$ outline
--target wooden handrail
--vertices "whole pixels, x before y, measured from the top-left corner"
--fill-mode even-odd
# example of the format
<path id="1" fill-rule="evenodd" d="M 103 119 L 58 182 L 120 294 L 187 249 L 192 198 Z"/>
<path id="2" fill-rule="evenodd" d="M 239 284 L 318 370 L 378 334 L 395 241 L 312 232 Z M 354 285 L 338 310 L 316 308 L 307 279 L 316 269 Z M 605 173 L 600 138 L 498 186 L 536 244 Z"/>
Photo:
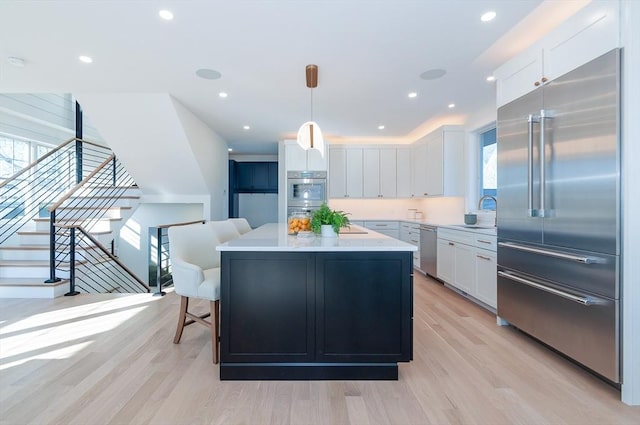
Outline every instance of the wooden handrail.
<path id="1" fill-rule="evenodd" d="M 185 222 L 179 223 L 168 224 L 156 226 L 155 227 L 159 229 L 167 228 L 175 226 L 181 226 L 200 223 L 204 223 L 207 221 L 203 219 L 201 220 L 193 221 L 189 222 Z"/>
<path id="2" fill-rule="evenodd" d="M 94 176 L 113 160 L 116 157 L 113 153 L 94 170 L 84 178 L 81 182 L 77 184 L 58 200 L 55 204 L 48 208 L 49 212 L 55 211 L 60 205 L 74 194 L 78 190 L 83 186 Z"/>
<path id="3" fill-rule="evenodd" d="M 59 151 L 64 147 L 70 143 L 76 140 L 76 138 L 71 138 L 63 143 L 53 150 L 48 152 L 44 155 L 21 170 L 12 176 L 0 183 L 0 189 L 10 182 L 14 180 L 18 177 L 37 165 L 44 160 L 55 153 Z"/>
<path id="4" fill-rule="evenodd" d="M 90 141 L 77 138 L 74 137 L 65 141 L 57 147 L 50 151 L 15 174 L 0 183 L 0 189 L 26 172 L 40 163 L 53 154 L 58 152 L 67 145 L 74 141 L 78 141 L 102 148 L 109 149 L 107 146 L 101 145 L 95 142 Z"/>

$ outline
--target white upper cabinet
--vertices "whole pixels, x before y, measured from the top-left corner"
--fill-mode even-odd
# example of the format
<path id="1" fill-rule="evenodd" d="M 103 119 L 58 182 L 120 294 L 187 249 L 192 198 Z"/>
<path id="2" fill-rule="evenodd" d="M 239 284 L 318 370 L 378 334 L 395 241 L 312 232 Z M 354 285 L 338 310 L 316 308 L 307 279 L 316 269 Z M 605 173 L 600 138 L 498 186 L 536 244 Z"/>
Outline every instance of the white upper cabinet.
<path id="1" fill-rule="evenodd" d="M 329 198 L 363 198 L 363 149 L 355 147 L 343 148 L 345 147 L 331 147 L 329 150 L 329 169 L 328 176 Z"/>
<path id="2" fill-rule="evenodd" d="M 365 148 L 363 151 L 363 197 L 368 198 L 396 198 L 396 183 L 397 179 L 396 174 L 397 167 L 396 148 Z"/>
<path id="3" fill-rule="evenodd" d="M 396 149 L 396 198 L 409 198 L 413 196 L 412 177 L 412 148 L 408 146 L 406 147 L 400 147 Z"/>
<path id="4" fill-rule="evenodd" d="M 510 60 L 495 71 L 497 90 L 497 106 L 499 107 L 568 72 L 613 49 L 620 46 L 618 2 L 606 0 L 592 2 L 577 13 L 526 51 Z"/>
<path id="5" fill-rule="evenodd" d="M 430 133 L 415 143 L 413 153 L 413 192 L 416 197 L 445 196 L 464 196 L 465 171 L 464 162 L 464 146 L 465 132 L 461 126 L 443 126 Z"/>
<path id="6" fill-rule="evenodd" d="M 322 156 L 318 150 L 314 149 L 305 150 L 293 140 L 287 140 L 284 142 L 285 150 L 285 167 L 286 171 L 305 171 L 309 170 L 316 171 L 327 171 L 327 155 Z"/>

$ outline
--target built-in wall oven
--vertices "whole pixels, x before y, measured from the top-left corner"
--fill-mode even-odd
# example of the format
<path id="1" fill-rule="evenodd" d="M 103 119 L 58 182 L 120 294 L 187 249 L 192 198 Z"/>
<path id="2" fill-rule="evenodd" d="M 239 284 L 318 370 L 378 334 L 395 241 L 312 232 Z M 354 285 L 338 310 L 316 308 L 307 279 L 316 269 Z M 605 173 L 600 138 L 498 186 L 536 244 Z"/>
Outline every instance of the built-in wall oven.
<path id="1" fill-rule="evenodd" d="M 287 205 L 288 215 L 294 212 L 302 211 L 305 212 L 313 212 L 323 204 L 327 199 L 327 171 L 288 171 L 287 176 Z"/>

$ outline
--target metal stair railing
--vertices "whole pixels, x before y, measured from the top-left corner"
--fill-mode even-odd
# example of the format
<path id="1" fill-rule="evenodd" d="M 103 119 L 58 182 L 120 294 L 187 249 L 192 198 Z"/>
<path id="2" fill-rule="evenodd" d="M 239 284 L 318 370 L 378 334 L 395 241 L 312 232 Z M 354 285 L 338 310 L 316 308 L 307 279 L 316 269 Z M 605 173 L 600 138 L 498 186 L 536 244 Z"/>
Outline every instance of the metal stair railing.
<path id="1" fill-rule="evenodd" d="M 94 237 L 79 225 L 57 225 L 58 234 L 66 233 L 69 240 L 69 252 L 68 261 L 65 262 L 68 269 L 70 284 L 70 291 L 65 295 L 76 295 L 80 293 L 150 293 L 150 288 L 116 257 L 111 253 Z"/>
<path id="2" fill-rule="evenodd" d="M 0 244 L 5 241 L 32 220 L 40 215 L 41 211 L 53 203 L 111 154 L 110 149 L 92 142 L 76 138 L 72 138 L 63 143 L 6 180 L 0 182 Z"/>
<path id="3" fill-rule="evenodd" d="M 103 226 L 111 220 L 104 215 L 132 188 L 136 188 L 135 183 L 115 156 L 111 154 L 79 183 L 70 189 L 53 205 L 48 209 L 50 214 L 50 277 L 48 282 L 60 281 L 59 275 L 69 269 L 69 264 L 75 263 L 70 258 L 74 249 L 77 244 L 72 243 L 69 228 L 81 228 L 85 233 L 105 231 L 111 232 L 110 223 L 102 229 L 98 226 Z M 100 247 L 105 248 L 99 241 Z M 70 285 L 74 285 L 73 278 Z"/>

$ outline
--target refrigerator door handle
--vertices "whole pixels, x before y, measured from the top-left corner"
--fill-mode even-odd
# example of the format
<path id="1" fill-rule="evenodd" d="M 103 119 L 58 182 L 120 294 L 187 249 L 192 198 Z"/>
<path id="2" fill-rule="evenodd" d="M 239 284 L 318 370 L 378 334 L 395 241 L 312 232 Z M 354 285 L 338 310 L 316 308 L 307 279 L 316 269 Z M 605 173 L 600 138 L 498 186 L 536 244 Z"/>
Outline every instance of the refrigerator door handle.
<path id="1" fill-rule="evenodd" d="M 547 286 L 522 277 L 518 276 L 514 274 L 502 271 L 498 271 L 498 276 L 520 283 L 524 284 L 543 291 L 553 294 L 577 303 L 587 306 L 594 305 L 598 303 L 589 297 L 584 297 L 578 296 L 553 288 Z"/>
<path id="2" fill-rule="evenodd" d="M 546 163 L 545 146 L 546 120 L 552 118 L 551 113 L 545 110 L 541 110 L 539 118 L 540 126 L 539 149 L 539 170 L 540 174 L 539 191 L 539 210 L 537 215 L 542 218 L 545 217 L 546 208 L 545 193 L 546 180 L 545 161 Z"/>
<path id="3" fill-rule="evenodd" d="M 590 257 L 584 256 L 580 256 L 562 252 L 554 251 L 527 246 L 509 242 L 499 242 L 498 245 L 502 247 L 515 249 L 518 250 L 552 257 L 562 259 L 573 261 L 585 264 L 594 264 L 599 262 L 597 258 Z"/>
<path id="4" fill-rule="evenodd" d="M 534 131 L 534 124 L 540 122 L 540 117 L 535 115 L 528 115 L 528 167 L 527 182 L 528 198 L 527 213 L 529 217 L 536 217 L 536 212 L 533 208 L 533 153 L 534 139 L 533 135 Z"/>

